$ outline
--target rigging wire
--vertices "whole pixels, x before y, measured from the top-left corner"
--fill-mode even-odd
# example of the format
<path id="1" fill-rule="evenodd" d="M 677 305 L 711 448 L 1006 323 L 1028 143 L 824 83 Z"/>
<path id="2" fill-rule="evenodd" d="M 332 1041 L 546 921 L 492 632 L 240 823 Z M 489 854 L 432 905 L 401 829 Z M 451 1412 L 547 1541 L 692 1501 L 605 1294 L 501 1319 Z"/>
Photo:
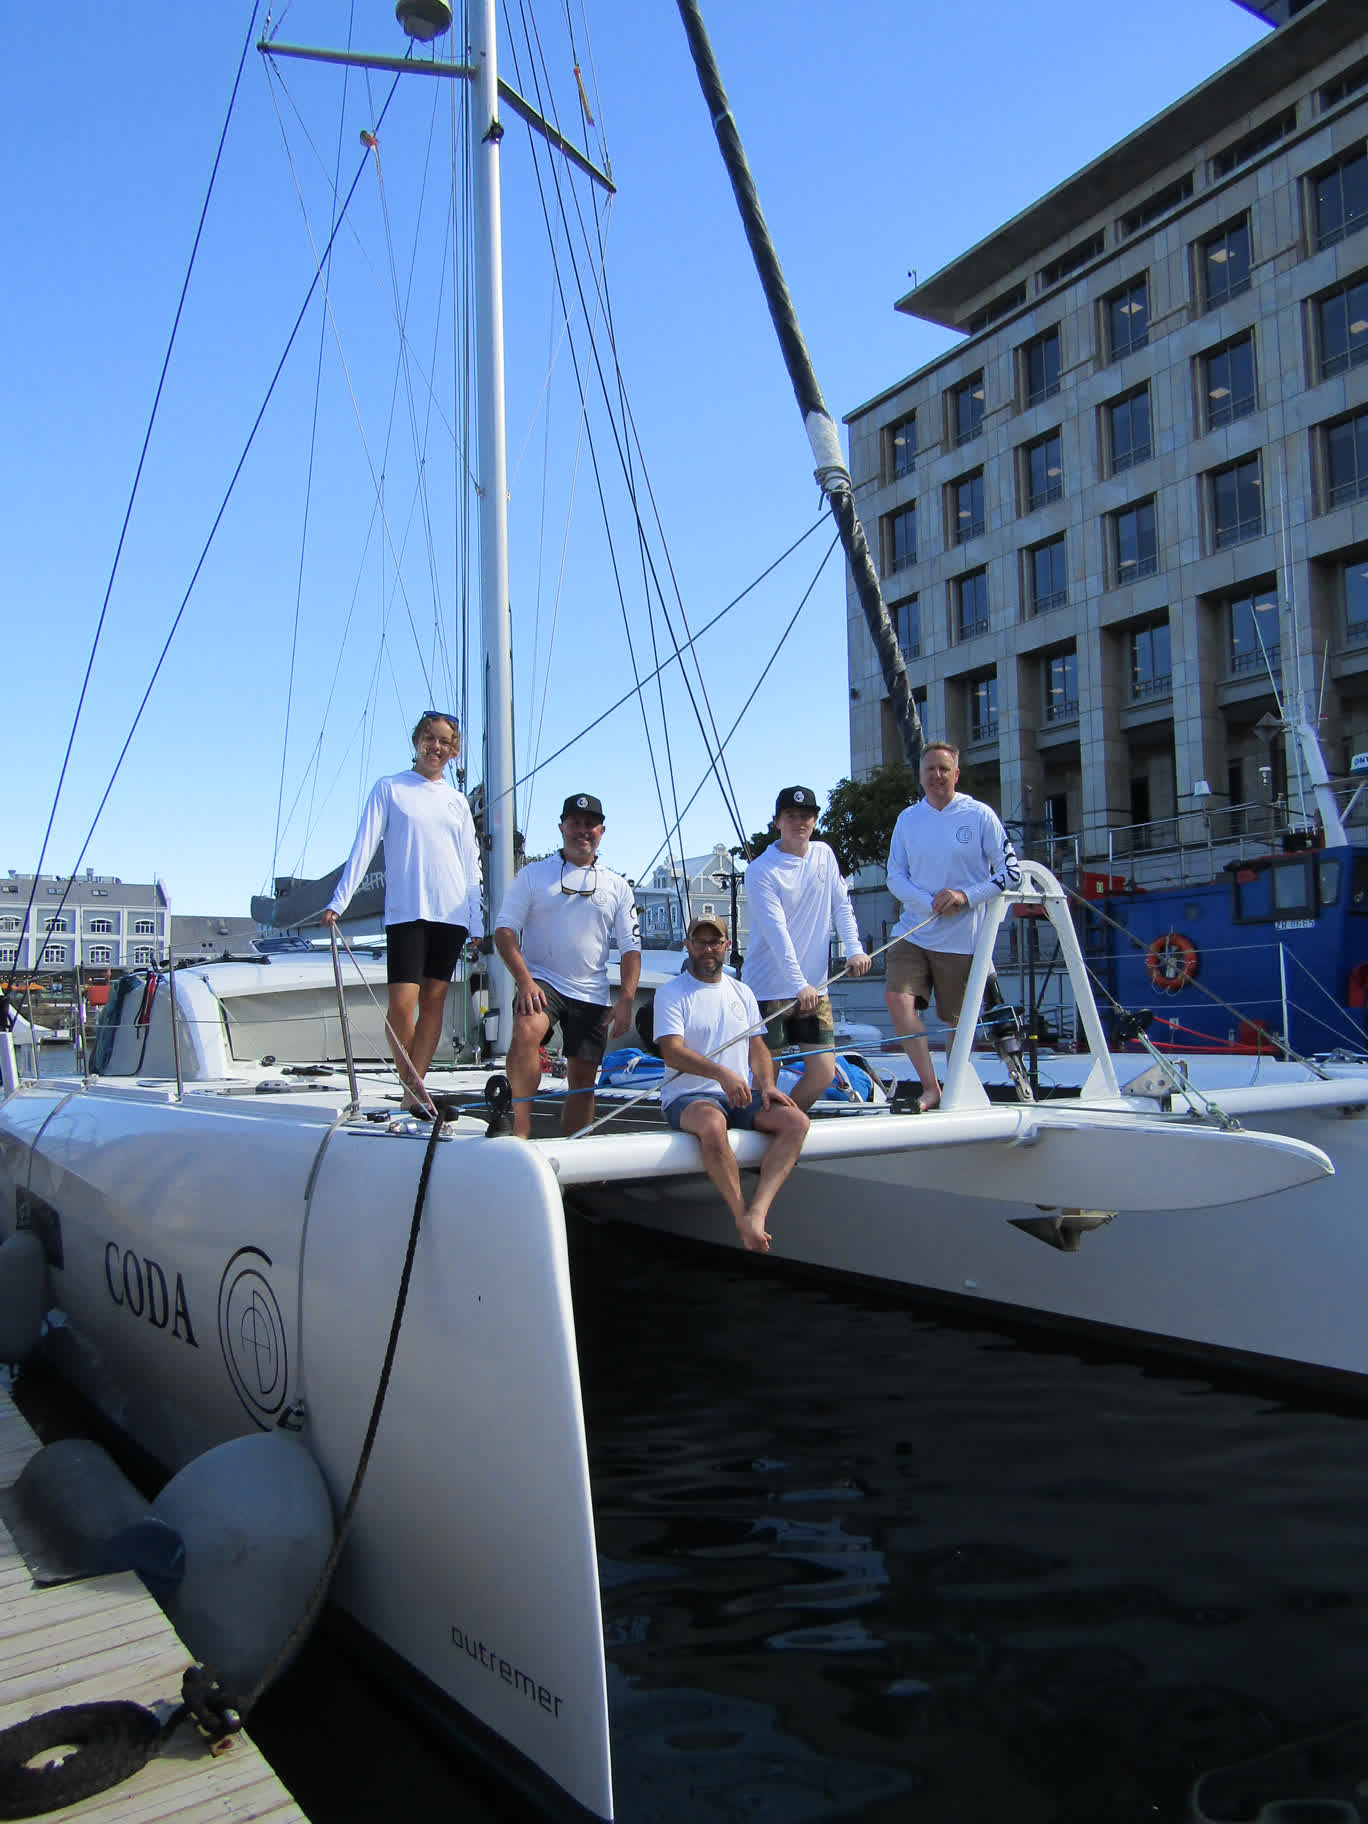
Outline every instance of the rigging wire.
<path id="1" fill-rule="evenodd" d="M 51 836 L 116 579 L 190 285 L 248 53 L 252 45 L 260 1 L 255 0 L 235 75 L 160 371 L 87 662 L 23 919 L 20 923 L 15 953 L 17 961 L 29 930 L 38 882 Z M 57 912 L 61 912 L 72 884 L 69 880 Z"/>

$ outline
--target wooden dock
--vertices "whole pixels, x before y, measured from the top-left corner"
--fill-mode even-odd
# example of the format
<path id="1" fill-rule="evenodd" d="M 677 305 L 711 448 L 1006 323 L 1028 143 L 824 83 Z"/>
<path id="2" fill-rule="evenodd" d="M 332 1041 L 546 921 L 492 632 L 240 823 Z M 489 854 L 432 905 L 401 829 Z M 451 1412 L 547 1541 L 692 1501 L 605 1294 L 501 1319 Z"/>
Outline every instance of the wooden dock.
<path id="1" fill-rule="evenodd" d="M 42 1588 L 36 1587 L 6 1528 L 0 1522 L 0 1730 L 56 1707 L 121 1699 L 149 1706 L 179 1701 L 182 1674 L 193 1659 L 135 1572 L 127 1572 Z M 187 1723 L 175 1731 L 166 1750 L 121 1784 L 79 1803 L 42 1815 L 56 1824 L 251 1824 L 308 1824 L 303 1813 L 253 1743 L 243 1734 L 219 1757 L 211 1757 L 194 1728 Z M 6 1393 L 0 1392 L 0 1489 L 12 1484 L 40 1443 Z"/>

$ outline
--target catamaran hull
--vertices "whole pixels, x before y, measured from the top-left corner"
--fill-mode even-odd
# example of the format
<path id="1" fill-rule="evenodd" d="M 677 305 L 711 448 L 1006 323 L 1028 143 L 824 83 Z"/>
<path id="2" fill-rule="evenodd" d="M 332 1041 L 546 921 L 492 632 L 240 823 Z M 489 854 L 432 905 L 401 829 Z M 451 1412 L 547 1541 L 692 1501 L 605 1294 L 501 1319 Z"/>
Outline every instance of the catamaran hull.
<path id="1" fill-rule="evenodd" d="M 365 1128 L 333 1128 L 326 1113 L 268 1114 L 250 1097 L 242 1114 L 128 1097 L 29 1090 L 11 1096 L 0 1113 L 0 1222 L 37 1227 L 48 1251 L 52 1300 L 66 1320 L 49 1338 L 60 1370 L 121 1429 L 172 1470 L 220 1440 L 294 1423 L 324 1470 L 339 1512 L 357 1464 L 385 1353 L 425 1142 Z M 593 1815 L 613 1815 L 598 1576 L 561 1199 L 545 1162 L 520 1143 L 455 1139 L 438 1144 L 388 1398 L 333 1598 L 432 1686 Z"/>
<path id="2" fill-rule="evenodd" d="M 1336 1176 L 1253 1199 L 1180 1209 L 1162 1207 L 1166 1174 L 1157 1158 L 1142 1188 L 1114 1175 L 1108 1196 L 1070 1199 L 1116 1219 L 1064 1218 L 1064 1233 L 1074 1227 L 1077 1252 L 1041 1244 L 1053 1214 L 1024 1199 L 1004 1202 L 984 1196 L 982 1176 L 966 1168 L 956 1182 L 945 1167 L 950 1155 L 925 1155 L 940 1166 L 921 1183 L 914 1160 L 900 1185 L 873 1159 L 829 1160 L 805 1156 L 775 1202 L 770 1222 L 775 1259 L 886 1282 L 1064 1328 L 1099 1329 L 1189 1353 L 1220 1352 L 1296 1378 L 1354 1378 L 1368 1387 L 1368 1327 L 1364 1324 L 1362 1286 L 1368 1278 L 1368 1233 L 1363 1188 L 1368 1171 L 1368 1115 L 1363 1080 L 1342 1087 L 1346 1101 L 1288 1115 L 1266 1110 L 1244 1118 L 1260 1130 L 1311 1143 L 1332 1157 Z M 597 1215 L 736 1250 L 730 1218 L 718 1202 L 660 1183 L 600 1187 L 592 1199 Z M 1128 1214 L 1128 1206 L 1143 1200 L 1157 1207 Z"/>

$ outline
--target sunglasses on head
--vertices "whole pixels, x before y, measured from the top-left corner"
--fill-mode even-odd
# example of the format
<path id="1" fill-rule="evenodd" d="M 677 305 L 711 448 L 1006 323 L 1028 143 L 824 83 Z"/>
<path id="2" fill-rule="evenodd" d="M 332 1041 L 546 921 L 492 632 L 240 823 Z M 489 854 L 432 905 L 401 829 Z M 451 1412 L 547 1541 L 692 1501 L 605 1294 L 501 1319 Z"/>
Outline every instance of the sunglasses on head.
<path id="1" fill-rule="evenodd" d="M 459 731 L 459 723 L 457 718 L 452 712 L 430 708 L 422 712 L 420 720 L 424 722 L 439 719 L 445 721 L 451 725 L 453 729 Z"/>

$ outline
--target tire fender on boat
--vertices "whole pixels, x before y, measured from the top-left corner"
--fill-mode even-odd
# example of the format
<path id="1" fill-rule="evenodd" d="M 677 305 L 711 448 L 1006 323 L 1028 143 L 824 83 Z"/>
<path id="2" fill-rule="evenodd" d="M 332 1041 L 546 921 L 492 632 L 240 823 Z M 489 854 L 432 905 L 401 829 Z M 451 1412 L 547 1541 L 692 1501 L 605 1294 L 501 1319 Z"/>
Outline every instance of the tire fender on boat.
<path id="1" fill-rule="evenodd" d="M 33 1230 L 17 1230 L 0 1245 L 0 1362 L 14 1364 L 26 1359 L 39 1341 L 49 1301 L 47 1264 L 42 1242 Z"/>

